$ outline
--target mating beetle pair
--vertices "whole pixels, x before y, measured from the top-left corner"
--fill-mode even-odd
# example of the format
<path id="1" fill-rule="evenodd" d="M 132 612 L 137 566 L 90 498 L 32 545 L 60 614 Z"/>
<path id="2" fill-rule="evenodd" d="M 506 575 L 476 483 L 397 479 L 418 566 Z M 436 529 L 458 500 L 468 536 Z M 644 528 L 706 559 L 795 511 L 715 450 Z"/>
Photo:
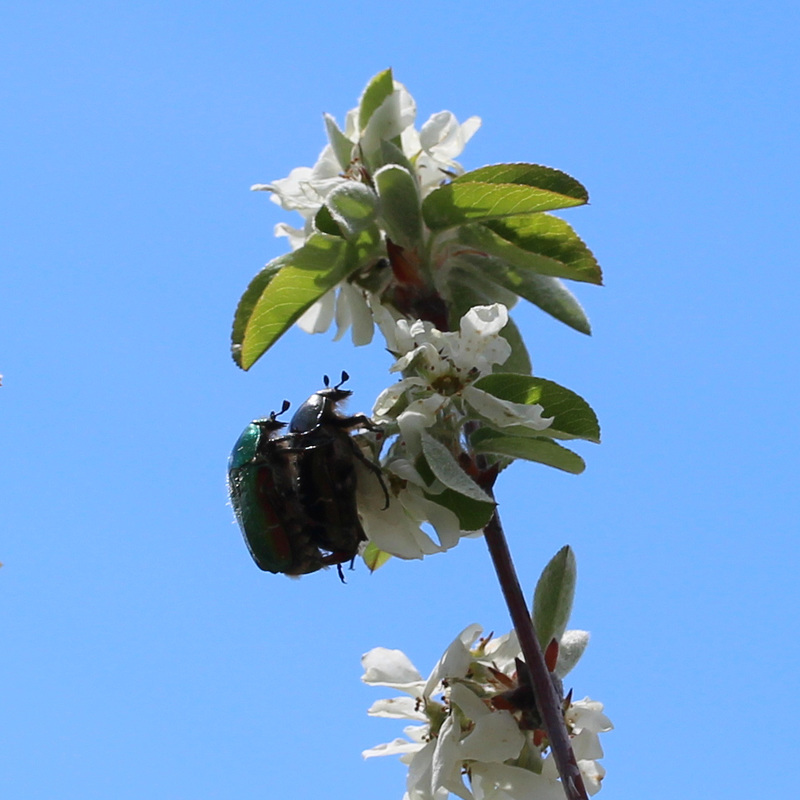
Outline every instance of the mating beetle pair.
<path id="1" fill-rule="evenodd" d="M 341 564 L 353 560 L 365 535 L 357 512 L 355 460 L 359 460 L 377 475 L 388 499 L 378 466 L 366 458 L 350 436 L 350 432 L 359 428 L 373 429 L 373 423 L 364 415 L 342 416 L 336 406 L 352 394 L 340 387 L 349 377 L 344 371 L 341 382 L 331 388 L 325 375 L 325 388 L 314 393 L 294 414 L 285 434 L 278 433 L 287 425 L 276 418 L 288 410 L 290 404 L 285 400 L 281 411 L 251 422 L 239 437 L 229 459 L 228 479 L 231 502 L 253 559 L 262 570 L 296 576 L 313 572 L 335 564 L 343 581 Z"/>

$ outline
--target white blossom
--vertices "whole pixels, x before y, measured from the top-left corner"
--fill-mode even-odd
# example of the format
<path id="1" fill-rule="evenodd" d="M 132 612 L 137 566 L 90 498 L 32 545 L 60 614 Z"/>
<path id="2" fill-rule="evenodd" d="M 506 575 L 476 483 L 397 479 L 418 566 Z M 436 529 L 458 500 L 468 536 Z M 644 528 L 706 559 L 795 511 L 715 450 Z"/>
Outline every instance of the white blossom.
<path id="1" fill-rule="evenodd" d="M 498 427 L 518 425 L 541 431 L 552 423 L 552 418 L 542 417 L 543 407 L 538 404 L 517 404 L 500 399 L 472 385 L 481 377 L 491 373 L 494 365 L 504 363 L 511 352 L 510 344 L 499 334 L 508 322 L 508 310 L 503 304 L 496 304 L 474 307 L 461 319 L 458 332 L 441 332 L 428 322 L 399 320 L 386 323 L 385 337 L 397 359 L 390 370 L 408 375 L 385 390 L 376 401 L 373 413 L 376 418 L 394 417 L 407 441 L 411 455 L 417 455 L 416 441 L 422 430 L 430 428 L 442 412 L 460 414 L 465 421 L 470 413 Z"/>
<path id="2" fill-rule="evenodd" d="M 405 737 L 363 751 L 364 758 L 396 754 L 408 767 L 405 798 L 412 800 L 445 800 L 451 793 L 466 800 L 562 800 L 564 795 L 547 741 L 527 728 L 513 709 L 498 708 L 492 698 L 517 681 L 516 668 L 520 652 L 515 633 L 479 641 L 481 627 L 471 624 L 452 642 L 426 680 L 402 651 L 376 647 L 362 657 L 364 683 L 393 688 L 405 695 L 375 702 L 368 712 L 371 716 L 408 720 L 415 723 L 404 728 Z M 603 755 L 598 736 L 614 727 L 603 712 L 603 704 L 587 699 L 571 702 L 564 714 L 578 765 L 589 794 L 598 792 L 605 772 L 597 760 Z"/>
<path id="3" fill-rule="evenodd" d="M 414 127 L 417 105 L 405 86 L 395 80 L 393 91 L 373 113 L 363 131 L 358 126 L 359 107 L 352 109 L 346 114 L 344 130 L 339 130 L 332 116 L 325 116 L 329 139 L 314 166 L 294 168 L 287 177 L 264 184 L 254 184 L 251 190 L 271 192 L 271 200 L 286 210 L 298 212 L 304 220 L 302 228 L 280 223 L 275 227 L 275 236 L 286 236 L 293 250 L 299 249 L 314 231 L 315 216 L 332 192 L 340 186 L 356 181 L 374 195 L 376 208 L 380 205 L 372 183 L 368 163 L 381 149 L 381 142 L 399 139 L 404 155 L 414 171 L 422 198 L 444 181 L 463 173 L 463 168 L 454 160 L 480 126 L 480 118 L 472 116 L 461 125 L 451 112 L 443 111 L 433 115 L 418 132 Z M 337 322 L 337 338 L 341 337 L 350 324 L 359 323 L 359 330 L 353 332 L 353 342 L 359 346 L 372 340 L 372 320 L 363 294 L 345 290 L 353 284 L 345 281 L 318 300 L 297 322 L 307 332 L 317 333 L 327 330 L 333 320 Z M 342 137 L 352 146 L 342 147 Z"/>

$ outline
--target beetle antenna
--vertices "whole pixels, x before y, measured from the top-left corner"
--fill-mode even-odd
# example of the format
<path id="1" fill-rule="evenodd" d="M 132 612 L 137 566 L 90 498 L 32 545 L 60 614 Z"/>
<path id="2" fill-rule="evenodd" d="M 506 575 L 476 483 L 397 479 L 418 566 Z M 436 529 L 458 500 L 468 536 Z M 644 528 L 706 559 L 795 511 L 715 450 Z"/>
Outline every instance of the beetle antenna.
<path id="1" fill-rule="evenodd" d="M 339 384 L 335 387 L 336 389 L 340 388 L 343 384 L 344 382 L 348 381 L 350 376 L 347 372 L 343 370 L 341 376 L 341 380 Z"/>
<path id="2" fill-rule="evenodd" d="M 288 410 L 290 406 L 290 402 L 289 401 L 285 399 L 282 406 L 281 410 L 276 416 L 284 413 Z"/>
<path id="3" fill-rule="evenodd" d="M 324 385 L 327 389 L 328 388 L 330 384 L 330 380 L 328 376 L 329 375 L 324 375 L 323 378 Z"/>

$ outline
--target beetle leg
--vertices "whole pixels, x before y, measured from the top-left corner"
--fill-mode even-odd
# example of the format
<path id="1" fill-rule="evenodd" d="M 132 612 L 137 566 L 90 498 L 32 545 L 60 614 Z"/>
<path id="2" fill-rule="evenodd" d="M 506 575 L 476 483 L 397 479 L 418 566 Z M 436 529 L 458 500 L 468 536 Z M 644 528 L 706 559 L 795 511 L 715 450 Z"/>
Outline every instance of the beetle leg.
<path id="1" fill-rule="evenodd" d="M 371 471 L 375 474 L 382 488 L 385 498 L 384 511 L 388 508 L 390 502 L 390 498 L 388 490 L 383 478 L 382 471 L 379 465 L 375 463 L 365 456 L 360 447 L 350 439 L 355 456 Z"/>

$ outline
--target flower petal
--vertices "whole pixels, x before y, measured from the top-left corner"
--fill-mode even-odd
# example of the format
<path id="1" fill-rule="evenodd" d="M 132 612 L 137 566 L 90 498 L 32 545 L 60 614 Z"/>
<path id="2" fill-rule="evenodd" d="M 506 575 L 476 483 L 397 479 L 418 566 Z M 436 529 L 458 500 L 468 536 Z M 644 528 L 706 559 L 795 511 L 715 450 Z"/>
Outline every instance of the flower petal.
<path id="1" fill-rule="evenodd" d="M 419 672 L 407 656 L 401 650 L 376 647 L 362 656 L 361 662 L 365 671 L 362 677 L 363 682 L 373 685 L 388 686 L 405 691 L 405 687 L 421 684 L 423 679 Z"/>

